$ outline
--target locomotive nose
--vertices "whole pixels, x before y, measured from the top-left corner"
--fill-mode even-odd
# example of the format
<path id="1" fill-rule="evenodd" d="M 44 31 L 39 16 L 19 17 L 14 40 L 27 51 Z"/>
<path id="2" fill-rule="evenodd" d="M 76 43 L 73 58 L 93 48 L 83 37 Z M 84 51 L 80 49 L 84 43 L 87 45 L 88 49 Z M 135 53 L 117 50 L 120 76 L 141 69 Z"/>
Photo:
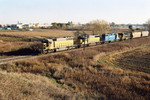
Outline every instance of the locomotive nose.
<path id="1" fill-rule="evenodd" d="M 46 47 L 46 43 L 43 43 L 41 46 L 41 48 L 45 49 Z"/>

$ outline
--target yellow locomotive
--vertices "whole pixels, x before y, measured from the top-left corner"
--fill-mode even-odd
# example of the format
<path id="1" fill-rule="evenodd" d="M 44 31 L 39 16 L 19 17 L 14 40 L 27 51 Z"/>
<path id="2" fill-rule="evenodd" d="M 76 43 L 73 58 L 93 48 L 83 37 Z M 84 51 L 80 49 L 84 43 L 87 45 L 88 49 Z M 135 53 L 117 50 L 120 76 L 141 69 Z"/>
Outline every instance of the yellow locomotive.
<path id="1" fill-rule="evenodd" d="M 100 43 L 100 36 L 98 35 L 89 35 L 87 36 L 79 36 L 77 40 L 77 45 L 78 47 L 82 47 L 84 45 L 88 46 L 92 44 L 96 44 Z"/>
<path id="2" fill-rule="evenodd" d="M 42 42 L 42 46 L 41 50 L 42 48 L 41 52 L 43 53 L 54 52 L 61 50 L 65 50 L 68 49 L 77 48 L 77 47 L 79 48 L 84 46 L 88 46 L 92 44 L 96 44 L 100 43 L 100 36 L 98 35 L 85 35 L 81 36 L 78 36 L 76 40 L 75 41 L 73 37 L 54 38 L 52 39 L 44 39 Z"/>
<path id="3" fill-rule="evenodd" d="M 64 37 L 62 38 L 58 38 L 50 39 L 46 39 L 42 41 L 42 51 L 43 53 L 52 52 L 56 52 L 58 50 L 66 49 L 70 49 L 74 47 L 74 42 L 73 37 Z"/>

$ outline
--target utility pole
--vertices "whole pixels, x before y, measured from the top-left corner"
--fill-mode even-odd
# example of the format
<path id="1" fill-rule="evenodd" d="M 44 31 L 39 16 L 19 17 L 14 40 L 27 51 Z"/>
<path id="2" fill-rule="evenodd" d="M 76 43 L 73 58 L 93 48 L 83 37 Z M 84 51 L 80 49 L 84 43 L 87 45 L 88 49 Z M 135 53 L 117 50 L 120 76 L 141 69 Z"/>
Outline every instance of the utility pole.
<path id="1" fill-rule="evenodd" d="M 84 37 L 83 41 L 84 39 L 84 44 L 83 49 L 85 52 L 85 41 L 86 39 Z"/>

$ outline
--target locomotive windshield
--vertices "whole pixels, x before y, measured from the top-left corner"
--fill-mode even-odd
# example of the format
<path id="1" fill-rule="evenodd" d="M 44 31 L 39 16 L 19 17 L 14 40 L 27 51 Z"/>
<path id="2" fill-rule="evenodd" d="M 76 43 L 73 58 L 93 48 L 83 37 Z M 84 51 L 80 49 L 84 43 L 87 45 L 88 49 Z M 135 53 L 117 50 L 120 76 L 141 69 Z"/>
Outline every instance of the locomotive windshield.
<path id="1" fill-rule="evenodd" d="M 52 42 L 47 40 L 43 40 L 42 43 L 44 43 L 51 44 Z"/>
<path id="2" fill-rule="evenodd" d="M 47 40 L 43 40 L 42 42 L 44 47 L 46 46 L 46 47 L 50 46 L 48 45 L 53 43 L 52 42 Z"/>
<path id="3" fill-rule="evenodd" d="M 48 40 L 43 40 L 42 43 L 48 43 Z"/>

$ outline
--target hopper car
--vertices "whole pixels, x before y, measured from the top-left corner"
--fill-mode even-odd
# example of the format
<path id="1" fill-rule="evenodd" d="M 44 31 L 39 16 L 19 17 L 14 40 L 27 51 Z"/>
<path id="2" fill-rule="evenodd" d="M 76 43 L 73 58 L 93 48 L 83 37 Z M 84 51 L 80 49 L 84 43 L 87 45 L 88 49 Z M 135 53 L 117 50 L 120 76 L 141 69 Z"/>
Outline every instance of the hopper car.
<path id="1" fill-rule="evenodd" d="M 131 40 L 133 38 L 137 38 L 142 37 L 142 32 L 131 32 Z"/>
<path id="2" fill-rule="evenodd" d="M 149 31 L 143 31 L 142 32 L 141 31 L 142 37 L 149 36 Z"/>

